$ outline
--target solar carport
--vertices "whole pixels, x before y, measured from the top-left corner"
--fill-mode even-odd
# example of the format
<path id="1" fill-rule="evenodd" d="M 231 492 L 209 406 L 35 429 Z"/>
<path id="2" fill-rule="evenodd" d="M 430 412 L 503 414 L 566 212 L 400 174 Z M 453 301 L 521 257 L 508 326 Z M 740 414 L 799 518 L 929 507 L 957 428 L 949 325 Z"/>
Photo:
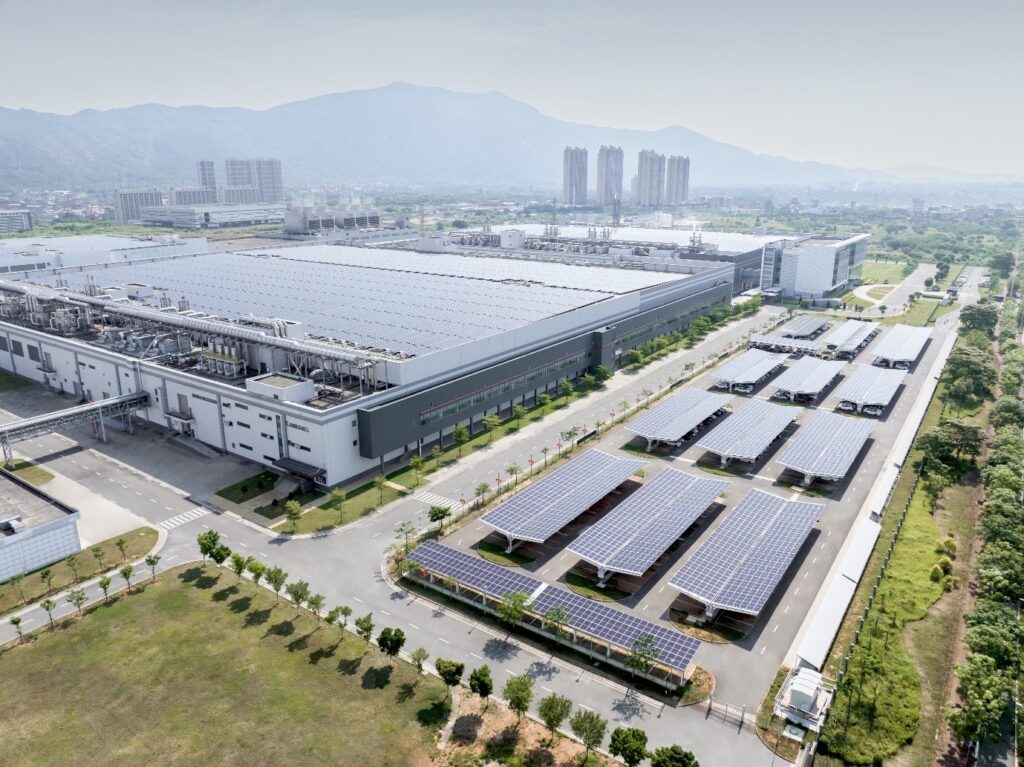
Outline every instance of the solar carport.
<path id="1" fill-rule="evenodd" d="M 793 408 L 768 403 L 753 398 L 742 408 L 725 419 L 697 442 L 698 446 L 719 456 L 723 467 L 734 460 L 753 464 L 795 419 L 796 415 Z"/>
<path id="2" fill-rule="evenodd" d="M 828 321 L 822 318 L 811 315 L 798 315 L 779 328 L 777 332 L 780 335 L 795 338 L 814 338 L 828 328 Z"/>
<path id="3" fill-rule="evenodd" d="M 730 485 L 728 481 L 698 477 L 671 469 L 665 469 L 578 537 L 566 549 L 597 568 L 599 584 L 611 573 L 641 576 L 681 537 Z"/>
<path id="4" fill-rule="evenodd" d="M 518 542 L 526 541 L 542 543 L 624 482 L 647 463 L 641 460 L 619 458 L 592 448 L 527 488 L 483 516 L 481 521 L 506 537 L 510 552 Z"/>
<path id="5" fill-rule="evenodd" d="M 712 393 L 704 390 L 688 388 L 636 419 L 626 427 L 626 431 L 631 432 L 647 440 L 647 448 L 650 449 L 655 442 L 678 445 L 694 430 L 722 414 L 726 405 L 731 399 L 730 395 Z"/>
<path id="6" fill-rule="evenodd" d="M 856 320 L 847 320 L 830 332 L 820 340 L 823 344 L 835 357 L 845 359 L 852 359 L 876 336 L 880 329 L 879 325 L 875 323 Z"/>
<path id="7" fill-rule="evenodd" d="M 743 353 L 710 372 L 710 376 L 718 380 L 717 387 L 732 391 L 738 387 L 741 391 L 745 389 L 749 391 L 757 384 L 766 379 L 783 367 L 785 355 L 774 354 L 758 349 L 749 349 Z"/>
<path id="8" fill-rule="evenodd" d="M 896 394 L 906 375 L 905 371 L 898 369 L 888 369 L 856 364 L 853 371 L 842 383 L 836 391 L 836 396 L 840 399 L 839 405 L 840 409 L 863 411 L 866 407 L 882 409 L 888 406 Z"/>
<path id="9" fill-rule="evenodd" d="M 704 619 L 712 619 L 722 610 L 756 617 L 770 598 L 824 509 L 824 504 L 788 500 L 760 490 L 751 490 L 736 506 L 670 580 L 669 585 L 705 606 Z"/>
<path id="10" fill-rule="evenodd" d="M 891 368 L 895 367 L 907 369 L 917 360 L 931 336 L 930 328 L 914 327 L 902 324 L 893 325 L 883 336 L 874 350 L 874 364 Z"/>
<path id="11" fill-rule="evenodd" d="M 813 402 L 832 382 L 840 373 L 847 363 L 840 361 L 830 361 L 812 357 L 803 357 L 788 367 L 772 384 L 778 389 L 773 396 L 793 401 L 802 400 Z"/>
<path id="12" fill-rule="evenodd" d="M 835 483 L 845 477 L 870 435 L 873 423 L 867 420 L 842 416 L 821 410 L 811 421 L 800 429 L 795 439 L 789 443 L 778 459 L 780 464 L 804 475 L 804 484 L 809 486 L 816 478 Z"/>

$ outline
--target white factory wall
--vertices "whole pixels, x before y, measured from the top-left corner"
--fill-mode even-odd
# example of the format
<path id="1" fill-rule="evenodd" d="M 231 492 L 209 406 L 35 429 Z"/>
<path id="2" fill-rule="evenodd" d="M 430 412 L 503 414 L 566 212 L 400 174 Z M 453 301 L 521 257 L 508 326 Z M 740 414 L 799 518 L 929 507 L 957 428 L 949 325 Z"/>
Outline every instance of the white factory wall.
<path id="1" fill-rule="evenodd" d="M 0 536 L 0 583 L 7 581 L 12 577 L 39 569 L 79 552 L 81 547 L 77 526 L 78 512 L 41 525 L 28 528 L 12 535 Z"/>

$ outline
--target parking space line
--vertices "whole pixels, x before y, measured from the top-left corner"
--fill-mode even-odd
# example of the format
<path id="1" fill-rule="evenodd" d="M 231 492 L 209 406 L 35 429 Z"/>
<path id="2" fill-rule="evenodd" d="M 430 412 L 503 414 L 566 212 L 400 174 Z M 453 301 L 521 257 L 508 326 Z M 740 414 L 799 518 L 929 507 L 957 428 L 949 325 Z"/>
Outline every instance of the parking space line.
<path id="1" fill-rule="evenodd" d="M 392 614 L 387 611 L 382 609 L 381 612 L 384 615 L 391 617 Z"/>
<path id="2" fill-rule="evenodd" d="M 450 642 L 446 639 L 442 637 L 437 637 L 439 641 L 445 644 L 450 644 Z"/>
<path id="3" fill-rule="evenodd" d="M 479 655 L 473 652 L 469 652 L 471 656 L 480 660 L 484 659 Z"/>
<path id="4" fill-rule="evenodd" d="M 417 625 L 410 623 L 409 624 L 410 628 L 411 628 L 418 631 L 418 630 L 422 630 Z"/>
<path id="5" fill-rule="evenodd" d="M 365 604 L 365 601 L 362 599 L 356 596 L 357 597 L 353 597 L 354 600 L 362 604 Z"/>

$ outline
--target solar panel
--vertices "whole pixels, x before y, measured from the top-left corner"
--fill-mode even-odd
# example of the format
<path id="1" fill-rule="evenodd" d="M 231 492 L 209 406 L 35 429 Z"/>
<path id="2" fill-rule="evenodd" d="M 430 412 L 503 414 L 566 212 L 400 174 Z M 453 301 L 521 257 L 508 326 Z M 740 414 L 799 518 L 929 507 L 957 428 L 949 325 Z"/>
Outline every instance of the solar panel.
<path id="1" fill-rule="evenodd" d="M 906 375 L 905 371 L 897 369 L 888 369 L 865 365 L 856 365 L 851 373 L 836 390 L 836 395 L 842 401 L 852 402 L 860 406 L 871 405 L 886 407 L 892 400 Z"/>
<path id="2" fill-rule="evenodd" d="M 874 350 L 875 359 L 911 363 L 918 358 L 931 335 L 930 328 L 913 327 L 902 324 L 898 324 L 891 327 L 889 331 L 885 333 Z"/>
<path id="3" fill-rule="evenodd" d="M 642 415 L 627 426 L 626 430 L 650 440 L 658 440 L 668 442 L 678 442 L 687 434 L 718 411 L 724 408 L 731 399 L 730 395 L 718 394 L 699 389 L 688 388 Z"/>
<path id="4" fill-rule="evenodd" d="M 778 460 L 782 465 L 810 476 L 837 481 L 846 475 L 870 434 L 873 422 L 858 418 L 851 418 L 820 410 L 811 421 L 800 429 L 796 439 L 789 444 Z"/>
<path id="5" fill-rule="evenodd" d="M 755 349 L 748 350 L 709 373 L 713 378 L 730 383 L 751 384 L 759 381 L 784 363 L 785 356 Z"/>
<path id="6" fill-rule="evenodd" d="M 878 330 L 879 326 L 875 323 L 857 320 L 847 320 L 820 339 L 825 346 L 837 352 L 849 353 L 856 350 L 863 341 Z"/>
<path id="7" fill-rule="evenodd" d="M 828 361 L 813 357 L 804 357 L 794 363 L 772 383 L 777 389 L 794 394 L 816 395 L 828 386 L 834 378 L 840 374 L 846 363 L 841 361 Z"/>
<path id="8" fill-rule="evenodd" d="M 780 335 L 798 338 L 804 337 L 808 337 L 820 330 L 828 327 L 828 321 L 822 318 L 811 315 L 798 315 L 779 328 L 777 332 Z"/>
<path id="9" fill-rule="evenodd" d="M 440 577 L 449 577 L 500 600 L 508 593 L 522 592 L 534 597 L 529 611 L 541 616 L 556 607 L 563 607 L 569 614 L 567 625 L 573 629 L 617 646 L 628 652 L 641 634 L 651 635 L 658 653 L 658 662 L 684 672 L 700 645 L 700 641 L 678 631 L 641 619 L 617 609 L 568 592 L 526 575 L 429 540 L 409 554 L 410 561 Z"/>
<path id="10" fill-rule="evenodd" d="M 823 504 L 790 501 L 760 490 L 751 490 L 670 580 L 670 585 L 706 605 L 709 613 L 722 609 L 756 616 L 771 596 L 815 522 L 825 508 Z"/>
<path id="11" fill-rule="evenodd" d="M 481 521 L 514 540 L 543 542 L 626 480 L 639 469 L 646 465 L 645 461 L 619 458 L 592 448 L 519 493 L 482 517 Z"/>
<path id="12" fill-rule="evenodd" d="M 567 547 L 568 551 L 597 566 L 602 578 L 605 570 L 640 576 L 648 570 L 658 559 L 730 485 L 729 481 L 697 477 L 671 469 L 665 469 L 578 537 Z"/>
<path id="13" fill-rule="evenodd" d="M 743 407 L 726 418 L 697 442 L 699 447 L 723 457 L 750 462 L 756 460 L 787 427 L 795 418 L 794 409 L 753 399 Z"/>
<path id="14" fill-rule="evenodd" d="M 755 334 L 750 337 L 749 344 L 755 347 L 766 347 L 770 350 L 781 351 L 789 353 L 797 352 L 813 354 L 819 352 L 820 343 L 816 340 L 792 338 L 776 334 Z"/>

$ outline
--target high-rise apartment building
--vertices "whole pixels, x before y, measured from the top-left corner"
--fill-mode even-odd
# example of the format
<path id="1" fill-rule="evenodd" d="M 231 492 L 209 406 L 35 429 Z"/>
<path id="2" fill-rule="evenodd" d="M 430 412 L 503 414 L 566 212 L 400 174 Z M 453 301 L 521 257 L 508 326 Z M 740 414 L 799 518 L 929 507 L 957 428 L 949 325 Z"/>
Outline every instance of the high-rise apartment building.
<path id="1" fill-rule="evenodd" d="M 279 160 L 270 158 L 250 159 L 231 158 L 225 161 L 226 179 L 225 202 L 249 203 L 249 194 L 241 189 L 250 188 L 256 190 L 253 201 L 263 203 L 274 203 L 284 201 L 284 197 L 281 164 Z"/>
<path id="2" fill-rule="evenodd" d="M 604 206 L 612 206 L 617 199 L 621 201 L 623 184 L 623 151 L 621 147 L 607 146 L 600 146 L 597 163 L 597 204 Z"/>
<path id="3" fill-rule="evenodd" d="M 588 153 L 585 147 L 566 147 L 563 154 L 563 203 L 568 206 L 581 206 L 586 204 L 587 198 L 587 175 Z"/>
<path id="4" fill-rule="evenodd" d="M 191 187 L 184 188 L 171 188 L 168 197 L 168 204 L 173 206 L 182 205 L 196 205 L 213 204 L 218 203 L 217 188 Z"/>
<path id="5" fill-rule="evenodd" d="M 667 161 L 666 181 L 665 202 L 670 205 L 678 205 L 688 201 L 690 158 L 684 156 L 670 156 Z"/>
<path id="6" fill-rule="evenodd" d="M 216 177 L 214 160 L 198 160 L 196 164 L 197 174 L 197 183 L 200 188 L 212 190 L 216 190 Z"/>
<path id="7" fill-rule="evenodd" d="M 7 209 L 5 210 L 0 210 L 0 233 L 6 233 L 28 231 L 32 229 L 32 215 L 29 210 L 17 209 Z"/>
<path id="8" fill-rule="evenodd" d="M 158 190 L 143 190 L 129 191 L 117 190 L 114 194 L 114 210 L 117 223 L 130 223 L 142 221 L 142 209 L 146 207 L 159 206 L 163 204 L 163 194 Z"/>
<path id="9" fill-rule="evenodd" d="M 252 161 L 247 159 L 230 158 L 225 161 L 226 181 L 226 185 L 230 187 L 239 186 L 255 186 L 252 168 Z"/>
<path id="10" fill-rule="evenodd" d="M 637 204 L 642 207 L 656 207 L 662 204 L 665 186 L 665 156 L 652 150 L 643 150 L 639 153 L 638 164 L 636 199 Z"/>

